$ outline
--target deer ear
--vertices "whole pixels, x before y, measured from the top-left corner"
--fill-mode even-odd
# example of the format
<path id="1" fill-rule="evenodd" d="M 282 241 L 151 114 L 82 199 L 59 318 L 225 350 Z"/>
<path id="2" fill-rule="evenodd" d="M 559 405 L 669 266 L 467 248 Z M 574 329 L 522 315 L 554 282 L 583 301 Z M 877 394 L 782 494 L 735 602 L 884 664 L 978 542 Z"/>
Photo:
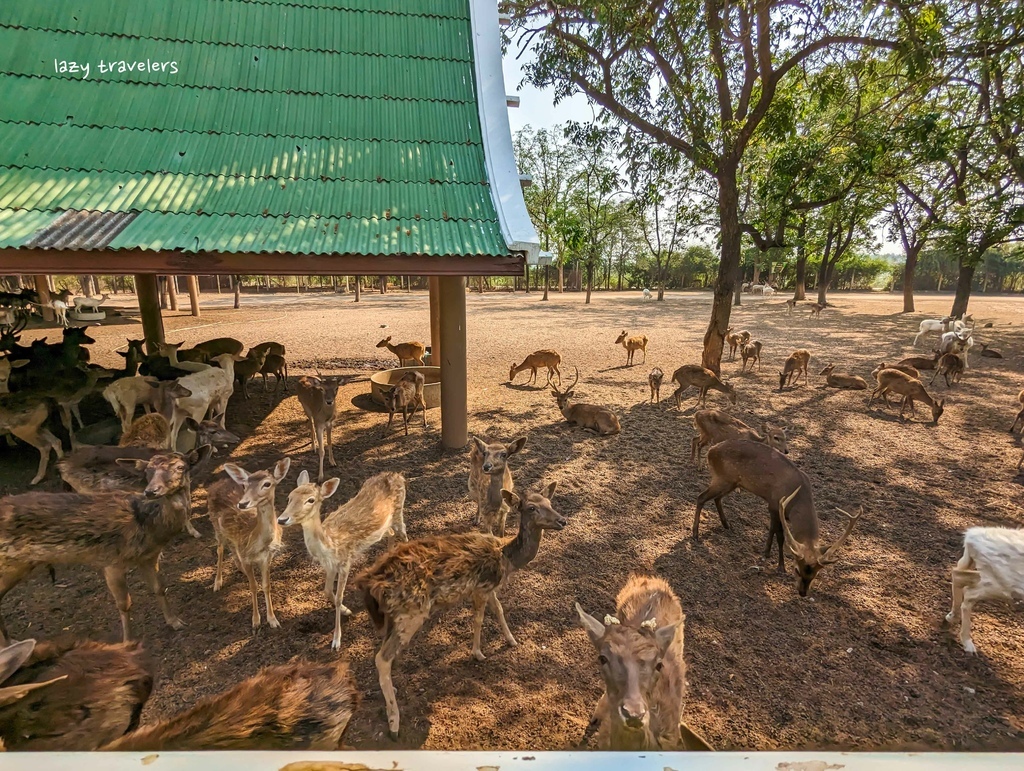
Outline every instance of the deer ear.
<path id="1" fill-rule="evenodd" d="M 527 438 L 525 436 L 514 439 L 513 442 L 506 446 L 507 455 L 512 455 L 517 453 L 522 450 L 526 443 Z"/>
<path id="2" fill-rule="evenodd" d="M 681 633 L 685 619 L 685 615 L 680 621 L 666 626 L 660 627 L 656 630 L 654 635 L 655 641 L 662 655 L 666 654 L 677 633 Z"/>
<path id="3" fill-rule="evenodd" d="M 479 438 L 475 436 L 471 437 L 475 447 L 479 453 L 483 454 L 486 450 L 486 444 Z"/>
<path id="4" fill-rule="evenodd" d="M 20 668 L 33 652 L 36 642 L 33 638 L 13 643 L 0 650 L 0 682 L 4 682 Z"/>
<path id="5" fill-rule="evenodd" d="M 337 491 L 340 485 L 340 478 L 330 478 L 324 482 L 320 489 L 321 494 L 324 499 L 329 498 Z"/>
<path id="6" fill-rule="evenodd" d="M 580 623 L 587 633 L 592 643 L 596 646 L 599 644 L 605 633 L 605 626 L 600 621 L 584 611 L 579 603 L 575 603 L 575 608 L 577 612 Z"/>
<path id="7" fill-rule="evenodd" d="M 520 502 L 519 496 L 509 490 L 502 489 L 501 493 L 503 501 L 512 509 L 517 508 Z"/>
<path id="8" fill-rule="evenodd" d="M 274 468 L 273 474 L 276 481 L 279 482 L 284 479 L 290 469 L 291 461 L 290 457 L 286 456 L 277 463 Z"/>
<path id="9" fill-rule="evenodd" d="M 205 444 L 196 448 L 187 455 L 185 459 L 189 466 L 194 466 L 212 456 L 214 452 L 214 448 L 212 444 Z"/>
<path id="10" fill-rule="evenodd" d="M 225 463 L 222 467 L 223 471 L 237 484 L 244 486 L 249 477 L 249 473 L 237 465 L 230 463 Z"/>
<path id="11" fill-rule="evenodd" d="M 552 481 L 549 485 L 541 490 L 541 495 L 546 498 L 550 501 L 553 497 L 557 486 L 557 481 Z"/>
<path id="12" fill-rule="evenodd" d="M 27 359 L 18 359 L 20 360 L 11 361 L 10 366 L 14 369 L 23 367 L 27 366 L 31 361 Z"/>
<path id="13" fill-rule="evenodd" d="M 310 476 L 308 470 L 302 470 L 297 479 L 297 485 L 301 486 L 302 485 L 308 484 L 310 480 Z"/>

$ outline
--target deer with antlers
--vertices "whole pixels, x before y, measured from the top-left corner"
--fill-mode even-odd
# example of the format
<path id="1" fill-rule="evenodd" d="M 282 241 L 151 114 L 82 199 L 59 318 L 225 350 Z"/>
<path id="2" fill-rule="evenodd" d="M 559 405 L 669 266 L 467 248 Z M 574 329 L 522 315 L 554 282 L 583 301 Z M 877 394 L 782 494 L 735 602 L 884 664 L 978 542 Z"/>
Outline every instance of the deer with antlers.
<path id="1" fill-rule="evenodd" d="M 578 368 L 575 368 L 575 378 L 565 391 L 560 391 L 554 383 L 550 384 L 559 409 L 567 421 L 571 424 L 578 425 L 585 429 L 593 431 L 600 435 L 612 435 L 620 433 L 621 429 L 619 418 L 610 410 L 604 407 L 584 403 L 570 404 L 569 400 L 574 396 L 574 388 L 579 379 Z"/>
<path id="2" fill-rule="evenodd" d="M 643 352 L 643 364 L 646 360 L 646 348 L 649 341 L 647 335 L 631 336 L 627 336 L 626 330 L 622 330 L 615 342 L 616 345 L 621 344 L 627 352 L 627 362 L 626 366 L 632 366 L 636 349 Z"/>
<path id="3" fill-rule="evenodd" d="M 513 362 L 510 368 L 509 377 L 509 382 L 513 382 L 515 377 L 518 373 L 529 369 L 532 375 L 527 384 L 536 382 L 538 370 L 542 367 L 547 368 L 547 380 L 545 387 L 551 383 L 553 374 L 557 377 L 559 384 L 561 383 L 559 367 L 561 356 L 556 351 L 549 349 L 542 349 L 528 355 L 521 364 L 517 365 Z"/>

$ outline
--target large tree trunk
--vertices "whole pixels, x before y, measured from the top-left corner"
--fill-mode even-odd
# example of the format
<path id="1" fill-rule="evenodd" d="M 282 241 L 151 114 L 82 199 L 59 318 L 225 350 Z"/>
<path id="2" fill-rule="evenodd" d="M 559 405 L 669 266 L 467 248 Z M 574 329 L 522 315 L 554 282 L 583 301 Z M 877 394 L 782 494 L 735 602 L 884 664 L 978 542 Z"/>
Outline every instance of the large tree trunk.
<path id="1" fill-rule="evenodd" d="M 585 304 L 590 304 L 593 280 L 593 261 L 588 261 L 586 265 L 586 295 Z"/>
<path id="2" fill-rule="evenodd" d="M 241 275 L 232 275 L 232 280 L 234 291 L 234 296 L 233 305 L 234 309 L 240 309 L 240 297 Z"/>
<path id="3" fill-rule="evenodd" d="M 955 318 L 959 318 L 966 314 L 970 297 L 975 269 L 976 265 L 965 265 L 961 258 L 955 296 L 950 314 Z"/>
<path id="4" fill-rule="evenodd" d="M 824 255 L 818 270 L 817 293 L 817 302 L 822 305 L 827 305 L 827 293 L 830 282 L 829 258 Z"/>
<path id="5" fill-rule="evenodd" d="M 923 243 L 907 250 L 906 259 L 906 263 L 903 282 L 903 313 L 910 313 L 915 311 L 914 292 L 914 283 L 917 264 Z"/>
<path id="6" fill-rule="evenodd" d="M 564 293 L 564 264 L 560 262 L 558 266 L 558 293 Z"/>
<path id="7" fill-rule="evenodd" d="M 731 314 L 731 301 L 740 262 L 741 250 L 741 236 L 738 206 L 738 190 L 735 167 L 728 167 L 720 171 L 718 179 L 721 250 L 721 260 L 714 288 L 713 304 L 710 321 L 704 337 L 704 346 L 702 356 L 702 365 L 719 375 L 725 337 Z"/>
<path id="8" fill-rule="evenodd" d="M 797 254 L 795 279 L 796 283 L 794 295 L 794 300 L 806 300 L 807 255 L 805 242 L 806 228 L 806 215 L 800 218 L 797 233 Z"/>

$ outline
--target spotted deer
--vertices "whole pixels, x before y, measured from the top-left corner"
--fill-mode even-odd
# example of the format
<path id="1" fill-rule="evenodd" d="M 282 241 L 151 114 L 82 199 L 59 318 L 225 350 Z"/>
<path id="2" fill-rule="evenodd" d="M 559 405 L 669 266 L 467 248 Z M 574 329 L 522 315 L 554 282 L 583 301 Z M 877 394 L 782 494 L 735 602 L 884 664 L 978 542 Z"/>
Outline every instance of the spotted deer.
<path id="1" fill-rule="evenodd" d="M 738 349 L 750 341 L 751 335 L 749 331 L 744 330 L 739 332 L 733 333 L 730 328 L 727 332 L 725 339 L 730 348 L 729 359 L 734 360 Z"/>
<path id="2" fill-rule="evenodd" d="M 553 382 L 550 386 L 555 397 L 558 408 L 568 422 L 601 435 L 612 435 L 620 433 L 621 425 L 618 416 L 609 409 L 595 405 L 582 403 L 570 404 L 569 400 L 574 397 L 574 387 L 578 382 L 579 376 L 578 367 L 575 371 L 575 379 L 566 390 L 561 391 Z"/>
<path id="3" fill-rule="evenodd" d="M 702 407 L 706 402 L 706 396 L 709 390 L 716 390 L 725 394 L 733 405 L 737 403 L 737 395 L 734 387 L 729 383 L 720 379 L 714 372 L 699 365 L 683 365 L 673 373 L 672 382 L 678 383 L 678 387 L 673 395 L 677 409 L 681 409 L 681 396 L 690 386 L 695 387 L 699 390 L 697 404 Z"/>

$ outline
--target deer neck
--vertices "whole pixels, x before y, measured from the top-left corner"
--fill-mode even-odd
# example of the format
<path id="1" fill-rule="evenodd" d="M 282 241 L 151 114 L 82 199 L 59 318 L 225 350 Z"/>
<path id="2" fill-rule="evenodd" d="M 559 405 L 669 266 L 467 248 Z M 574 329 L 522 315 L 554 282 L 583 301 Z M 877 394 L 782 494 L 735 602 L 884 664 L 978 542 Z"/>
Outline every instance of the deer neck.
<path id="1" fill-rule="evenodd" d="M 323 526 L 321 518 L 321 509 L 319 505 L 315 512 L 302 523 L 304 541 L 308 552 L 316 561 L 324 565 L 330 555 L 332 550 Z"/>
<path id="2" fill-rule="evenodd" d="M 270 536 L 273 541 L 279 541 L 280 537 L 280 530 L 278 525 L 273 493 L 272 491 L 270 494 L 260 499 L 256 509 L 257 519 L 257 523 L 261 531 L 266 535 Z"/>
<path id="3" fill-rule="evenodd" d="M 531 517 L 521 515 L 520 527 L 515 539 L 504 546 L 502 550 L 504 558 L 508 562 L 510 572 L 522 569 L 536 557 L 542 538 L 542 529 L 537 526 Z"/>
<path id="4" fill-rule="evenodd" d="M 505 489 L 505 479 L 506 470 L 499 474 L 493 474 L 487 475 L 488 481 L 486 491 L 486 500 L 490 508 L 500 508 L 503 503 L 502 494 L 502 490 Z M 511 483 L 508 488 L 511 489 Z"/>

